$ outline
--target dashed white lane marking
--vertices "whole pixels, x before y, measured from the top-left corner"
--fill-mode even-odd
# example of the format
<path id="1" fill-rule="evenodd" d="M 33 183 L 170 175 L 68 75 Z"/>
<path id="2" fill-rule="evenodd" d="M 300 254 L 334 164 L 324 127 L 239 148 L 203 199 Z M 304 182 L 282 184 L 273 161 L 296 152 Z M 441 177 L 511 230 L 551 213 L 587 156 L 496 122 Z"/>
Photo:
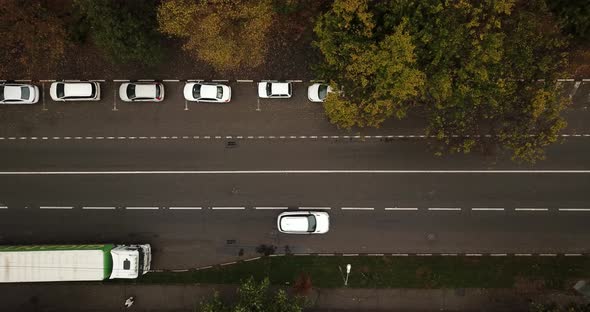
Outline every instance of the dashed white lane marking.
<path id="1" fill-rule="evenodd" d="M 578 253 L 568 253 L 564 254 L 564 256 L 582 256 L 582 254 Z"/>
<path id="2" fill-rule="evenodd" d="M 6 206 L 0 206 L 0 209 L 8 209 L 8 207 Z"/>
<path id="3" fill-rule="evenodd" d="M 493 253 L 489 255 L 495 257 L 500 256 L 507 256 L 507 254 L 505 253 Z"/>
<path id="4" fill-rule="evenodd" d="M 317 170 L 175 170 L 161 170 L 129 171 L 125 170 L 119 171 L 0 171 L 0 175 L 138 175 L 179 174 L 199 174 L 208 175 L 219 174 L 223 175 L 234 174 L 589 174 L 590 170 L 391 170 L 387 169 L 365 170 L 356 170 L 352 169 L 346 170 L 338 170 L 321 169 Z"/>
<path id="5" fill-rule="evenodd" d="M 412 207 L 404 208 L 396 207 L 392 207 L 390 208 L 385 208 L 386 212 L 387 210 L 394 211 L 417 211 L 418 209 L 419 208 Z"/>
<path id="6" fill-rule="evenodd" d="M 303 207 L 298 207 L 298 209 L 305 210 L 331 210 L 331 207 L 315 207 L 305 206 Z"/>
<path id="7" fill-rule="evenodd" d="M 244 207 L 211 207 L 212 210 L 243 210 L 246 208 Z"/>
<path id="8" fill-rule="evenodd" d="M 502 211 L 506 210 L 504 208 L 490 207 L 476 207 L 478 208 L 473 208 L 470 210 L 475 211 Z"/>
<path id="9" fill-rule="evenodd" d="M 127 207 L 124 209 L 131 210 L 157 210 L 160 208 L 158 207 Z"/>
<path id="10" fill-rule="evenodd" d="M 201 207 L 169 207 L 170 210 L 200 210 L 203 208 Z"/>
<path id="11" fill-rule="evenodd" d="M 289 136 L 283 135 L 261 135 L 255 136 L 251 135 L 247 136 L 242 135 L 234 137 L 240 139 L 244 138 L 251 139 L 269 140 L 278 139 L 306 139 L 315 140 L 319 138 L 326 139 L 330 138 L 335 139 L 353 139 L 364 140 L 375 139 L 379 140 L 385 138 L 391 139 L 416 138 L 436 138 L 435 136 L 419 135 L 412 135 L 356 135 L 352 136 L 348 135 L 293 135 Z M 64 137 L 54 136 L 52 140 L 69 140 L 73 139 L 78 140 L 87 140 L 102 139 L 106 138 L 110 140 L 133 140 L 137 139 L 137 136 L 99 136 L 95 137 L 89 136 L 62 136 Z M 191 138 L 199 140 L 200 139 L 230 139 L 235 136 L 220 135 L 192 136 L 183 135 L 185 136 L 150 136 L 149 139 L 154 140 L 158 140 L 179 139 L 177 138 L 187 139 Z M 20 136 L 22 137 L 0 137 L 0 140 L 36 140 L 39 138 L 34 136 L 30 137 Z M 561 134 L 560 137 L 590 137 L 590 133 L 586 133 L 584 134 Z M 491 135 L 476 135 L 472 137 L 491 137 Z M 139 139 L 148 139 L 148 136 L 143 136 Z M 457 135 L 453 135 L 450 137 L 460 137 Z M 43 137 L 44 141 L 50 137 Z M 472 136 L 464 136 L 468 138 Z"/>
<path id="12" fill-rule="evenodd" d="M 255 207 L 256 210 L 286 210 L 289 208 L 287 207 Z"/>
<path id="13" fill-rule="evenodd" d="M 516 253 L 515 256 L 532 256 L 532 254 L 528 253 Z"/>
<path id="14" fill-rule="evenodd" d="M 40 209 L 73 209 L 73 207 L 71 206 L 40 206 Z"/>
<path id="15" fill-rule="evenodd" d="M 548 211 L 548 208 L 515 208 L 515 211 Z"/>
<path id="16" fill-rule="evenodd" d="M 375 209 L 371 207 L 341 207 L 341 210 L 354 210 L 367 211 L 371 211 Z"/>
<path id="17" fill-rule="evenodd" d="M 560 208 L 557 210 L 561 211 L 578 212 L 576 211 L 590 212 L 590 208 Z"/>
<path id="18" fill-rule="evenodd" d="M 431 207 L 433 208 L 428 208 L 428 210 L 433 211 L 459 211 L 463 210 L 461 208 L 453 207 Z"/>
<path id="19" fill-rule="evenodd" d="M 86 206 L 81 209 L 88 210 L 115 210 L 116 208 L 117 207 L 107 206 Z"/>

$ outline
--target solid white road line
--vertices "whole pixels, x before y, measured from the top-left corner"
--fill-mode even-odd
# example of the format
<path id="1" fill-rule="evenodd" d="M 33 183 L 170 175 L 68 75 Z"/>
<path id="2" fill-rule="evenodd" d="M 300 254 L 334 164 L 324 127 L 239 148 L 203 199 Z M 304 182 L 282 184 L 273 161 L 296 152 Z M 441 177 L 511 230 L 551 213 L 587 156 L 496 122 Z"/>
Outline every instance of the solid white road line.
<path id="1" fill-rule="evenodd" d="M 562 211 L 576 212 L 579 211 L 590 212 L 590 209 L 588 208 L 560 208 L 557 210 Z"/>
<path id="2" fill-rule="evenodd" d="M 73 209 L 73 207 L 71 206 L 40 206 L 40 209 Z"/>
<path id="3" fill-rule="evenodd" d="M 200 210 L 203 208 L 201 207 L 169 207 L 170 210 Z"/>
<path id="4" fill-rule="evenodd" d="M 472 211 L 504 211 L 504 208 L 486 208 L 480 207 L 482 208 L 472 208 Z"/>
<path id="5" fill-rule="evenodd" d="M 329 170 L 324 170 L 180 170 L 176 171 L 166 170 L 159 171 L 155 170 L 137 171 L 35 171 L 1 171 L 0 175 L 143 175 L 166 174 L 202 174 L 206 175 L 221 174 L 590 174 L 590 170 Z M 114 137 L 106 137 L 109 139 L 114 139 Z"/>
<path id="6" fill-rule="evenodd" d="M 88 207 L 84 207 L 81 209 L 88 210 L 114 210 L 117 208 L 115 207 L 110 207 L 102 206 L 104 207 L 94 206 L 86 206 Z"/>
<path id="7" fill-rule="evenodd" d="M 433 211 L 459 211 L 463 210 L 461 208 L 451 207 L 442 207 L 438 208 L 434 207 L 436 208 L 428 208 L 428 210 Z"/>
<path id="8" fill-rule="evenodd" d="M 256 210 L 286 210 L 289 208 L 287 207 L 255 207 Z"/>
<path id="9" fill-rule="evenodd" d="M 374 208 L 370 207 L 342 207 L 341 210 L 361 210 L 365 211 L 374 210 Z"/>
<path id="10" fill-rule="evenodd" d="M 305 206 L 307 207 L 298 207 L 298 209 L 305 210 L 329 210 L 332 208 L 330 207 L 309 207 Z"/>
<path id="11" fill-rule="evenodd" d="M 158 207 L 127 207 L 124 209 L 131 210 L 157 210 L 160 208 Z"/>
<path id="12" fill-rule="evenodd" d="M 396 211 L 416 211 L 419 209 L 417 208 L 411 207 L 407 208 L 393 207 L 389 208 L 385 208 L 386 212 L 387 210 Z"/>
<path id="13" fill-rule="evenodd" d="M 548 211 L 548 208 L 515 208 L 515 211 Z"/>
<path id="14" fill-rule="evenodd" d="M 246 208 L 244 207 L 211 207 L 212 210 L 243 210 Z"/>

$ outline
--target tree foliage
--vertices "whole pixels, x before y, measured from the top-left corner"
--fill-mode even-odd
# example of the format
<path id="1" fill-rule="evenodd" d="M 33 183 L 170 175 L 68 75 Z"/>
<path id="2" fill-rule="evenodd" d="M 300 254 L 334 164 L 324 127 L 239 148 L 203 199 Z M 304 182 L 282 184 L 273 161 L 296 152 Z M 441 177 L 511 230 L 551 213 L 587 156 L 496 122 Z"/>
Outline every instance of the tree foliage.
<path id="1" fill-rule="evenodd" d="M 418 94 L 424 83 L 424 75 L 415 67 L 416 61 L 413 44 L 404 22 L 387 32 L 382 33 L 377 30 L 375 17 L 369 10 L 369 2 L 353 0 L 334 1 L 333 10 L 322 16 L 314 28 L 318 39 L 316 44 L 325 57 L 326 63 L 321 69 L 324 75 L 338 82 L 336 87 L 346 92 L 338 97 L 334 96 L 328 98 L 325 105 L 330 120 L 340 127 L 349 128 L 353 126 L 379 126 L 385 119 L 394 115 L 400 118 L 404 117 L 413 100 Z"/>
<path id="2" fill-rule="evenodd" d="M 543 0 L 503 0 L 461 1 L 427 0 L 420 1 L 394 0 L 380 2 L 336 0 L 332 8 L 316 24 L 317 45 L 325 58 L 325 64 L 319 66 L 321 74 L 333 77 L 335 84 L 342 87 L 346 94 L 343 99 L 327 99 L 325 105 L 327 114 L 331 121 L 342 127 L 361 126 L 377 126 L 392 115 L 402 118 L 410 108 L 415 107 L 421 112 L 425 112 L 429 122 L 426 133 L 439 139 L 439 152 L 467 152 L 486 143 L 491 143 L 511 150 L 515 159 L 533 162 L 543 157 L 543 150 L 547 145 L 556 141 L 558 132 L 566 125 L 560 114 L 568 102 L 559 97 L 560 89 L 555 81 L 565 64 L 567 43 Z"/>
<path id="3" fill-rule="evenodd" d="M 184 49 L 194 57 L 210 64 L 219 71 L 226 71 L 241 68 L 252 68 L 262 64 L 267 52 L 267 41 L 274 14 L 271 0 L 210 0 L 206 1 L 176 0 L 163 1 L 158 10 L 158 19 L 160 29 L 163 33 L 185 39 Z"/>
<path id="4" fill-rule="evenodd" d="M 282 289 L 272 293 L 269 289 L 270 283 L 267 278 L 260 282 L 256 282 L 252 277 L 242 283 L 237 292 L 238 296 L 236 304 L 230 305 L 226 304 L 216 293 L 211 300 L 201 303 L 200 311 L 205 312 L 302 312 L 304 307 L 304 300 L 300 297 L 291 297 Z"/>
<path id="5" fill-rule="evenodd" d="M 2 29 L 3 45 L 0 54 L 3 63 L 0 67 L 0 75 L 5 76 L 9 75 L 7 65 L 15 62 L 29 76 L 33 71 L 52 70 L 63 57 L 67 44 L 67 35 L 63 23 L 46 9 L 39 0 L 28 1 L 25 6 L 22 1 L 12 0 L 4 0 L 0 6 L 0 29 Z"/>
<path id="6" fill-rule="evenodd" d="M 137 62 L 147 65 L 158 64 L 162 57 L 159 33 L 157 32 L 156 9 L 156 0 L 128 0 L 124 1 L 112 0 L 74 0 L 74 5 L 79 11 L 83 18 L 82 22 L 88 23 L 90 27 L 90 35 L 97 45 L 109 54 L 110 58 L 118 63 Z"/>
<path id="7" fill-rule="evenodd" d="M 581 39 L 590 39 L 590 1 L 570 0 L 547 0 L 548 5 L 551 7 L 552 11 L 556 13 L 563 28 L 568 32 Z"/>
<path id="8" fill-rule="evenodd" d="M 528 311 L 533 312 L 590 312 L 590 304 L 585 304 L 571 303 L 563 305 L 558 305 L 554 303 L 544 304 L 537 303 L 533 303 Z"/>

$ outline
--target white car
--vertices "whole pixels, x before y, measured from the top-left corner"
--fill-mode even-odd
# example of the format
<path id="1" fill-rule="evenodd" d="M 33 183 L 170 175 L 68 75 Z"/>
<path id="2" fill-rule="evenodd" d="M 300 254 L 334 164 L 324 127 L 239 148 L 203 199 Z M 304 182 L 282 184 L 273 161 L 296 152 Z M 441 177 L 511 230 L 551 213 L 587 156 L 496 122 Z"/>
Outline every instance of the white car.
<path id="1" fill-rule="evenodd" d="M 279 232 L 290 234 L 323 234 L 329 232 L 329 216 L 327 212 L 303 211 L 288 211 L 280 214 L 277 219 L 277 225 Z"/>
<path id="2" fill-rule="evenodd" d="M 37 86 L 26 84 L 17 84 L 8 83 L 4 84 L 0 84 L 0 104 L 34 104 L 38 102 L 39 98 L 39 89 Z"/>
<path id="3" fill-rule="evenodd" d="M 315 83 L 308 87 L 308 99 L 312 102 L 324 102 L 328 94 L 328 93 L 334 92 L 328 84 L 320 83 Z"/>
<path id="4" fill-rule="evenodd" d="M 290 98 L 292 95 L 292 84 L 289 82 L 258 82 L 258 96 L 261 98 Z"/>
<path id="5" fill-rule="evenodd" d="M 85 81 L 87 82 L 55 82 L 51 84 L 50 89 L 50 95 L 53 101 L 96 101 L 100 100 L 100 84 L 97 82 Z"/>
<path id="6" fill-rule="evenodd" d="M 185 84 L 183 92 L 184 96 L 187 101 L 206 102 L 223 103 L 230 102 L 231 98 L 231 89 L 228 85 L 197 82 L 189 82 Z"/>
<path id="7" fill-rule="evenodd" d="M 119 91 L 119 95 L 121 100 L 127 102 L 139 102 L 143 101 L 156 102 L 160 102 L 164 100 L 164 87 L 161 83 L 155 82 L 132 82 L 130 83 L 124 83 L 120 85 Z"/>

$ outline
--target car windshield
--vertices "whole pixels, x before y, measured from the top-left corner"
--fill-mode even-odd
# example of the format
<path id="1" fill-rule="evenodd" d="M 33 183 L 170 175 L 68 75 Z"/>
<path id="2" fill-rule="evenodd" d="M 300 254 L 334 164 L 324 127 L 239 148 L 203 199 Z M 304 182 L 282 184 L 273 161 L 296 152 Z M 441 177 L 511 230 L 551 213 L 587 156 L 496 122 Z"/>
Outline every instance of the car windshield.
<path id="1" fill-rule="evenodd" d="M 96 91 L 96 86 L 93 82 L 91 85 L 91 97 L 95 97 L 96 95 L 97 89 Z"/>
<path id="2" fill-rule="evenodd" d="M 63 98 L 65 97 L 64 90 L 64 85 L 63 83 L 59 83 L 58 85 L 57 83 L 56 89 L 57 97 L 59 98 Z"/>
<path id="3" fill-rule="evenodd" d="M 217 98 L 220 99 L 223 97 L 223 88 L 221 86 L 217 86 Z"/>
<path id="4" fill-rule="evenodd" d="M 160 89 L 159 85 L 156 85 L 156 99 L 160 99 L 161 91 L 161 87 Z"/>
<path id="5" fill-rule="evenodd" d="M 193 97 L 196 99 L 200 98 L 201 85 L 200 84 L 196 84 L 193 88 Z"/>
<path id="6" fill-rule="evenodd" d="M 136 98 L 135 91 L 135 87 L 137 87 L 133 84 L 129 84 L 126 91 L 128 99 L 132 99 Z"/>
<path id="7" fill-rule="evenodd" d="M 315 232 L 316 228 L 316 220 L 315 216 L 311 215 L 307 217 L 308 221 L 309 229 L 308 227 L 308 232 Z"/>
<path id="8" fill-rule="evenodd" d="M 266 88 L 267 96 L 270 96 L 271 94 L 271 85 L 272 85 L 271 83 L 267 83 Z"/>
<path id="9" fill-rule="evenodd" d="M 4 86 L 0 86 L 0 101 L 4 100 L 5 99 L 4 96 Z"/>
<path id="10" fill-rule="evenodd" d="M 318 91 L 318 95 L 321 100 L 325 99 L 327 95 L 328 86 L 326 85 L 320 85 Z"/>
<path id="11" fill-rule="evenodd" d="M 27 87 L 21 87 L 21 99 L 25 100 L 29 99 L 30 95 L 30 89 Z"/>

